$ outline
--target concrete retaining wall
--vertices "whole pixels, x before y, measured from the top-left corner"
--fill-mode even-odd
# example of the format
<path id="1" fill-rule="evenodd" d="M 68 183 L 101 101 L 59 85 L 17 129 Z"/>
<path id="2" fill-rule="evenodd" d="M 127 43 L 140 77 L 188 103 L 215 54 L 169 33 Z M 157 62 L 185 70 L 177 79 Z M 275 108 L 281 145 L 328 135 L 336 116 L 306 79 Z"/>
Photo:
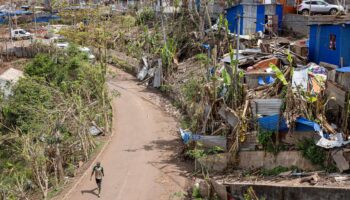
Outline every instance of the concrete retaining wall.
<path id="1" fill-rule="evenodd" d="M 296 33 L 304 36 L 308 36 L 309 34 L 308 17 L 302 15 L 294 14 L 285 14 L 283 17 L 282 25 L 285 32 L 289 30 L 291 30 Z"/>
<path id="2" fill-rule="evenodd" d="M 288 186 L 263 185 L 243 183 L 235 183 L 233 184 L 229 184 L 230 189 L 231 193 L 235 199 L 240 200 L 244 200 L 243 196 L 246 192 L 249 187 L 252 187 L 259 198 L 265 197 L 265 199 L 282 200 L 327 200 L 331 199 L 338 200 L 348 200 L 350 196 L 350 188 L 338 188 L 316 187 L 308 187 L 302 186 L 298 187 Z"/>
<path id="3" fill-rule="evenodd" d="M 200 164 L 210 172 L 220 172 L 224 171 L 227 167 L 230 161 L 230 157 L 231 157 L 230 153 L 223 153 L 219 154 L 209 155 L 202 158 L 199 158 L 196 162 L 198 161 Z"/>
<path id="4" fill-rule="evenodd" d="M 242 169 L 254 169 L 259 168 L 272 169 L 278 166 L 288 167 L 295 166 L 301 169 L 306 170 L 315 170 L 317 167 L 311 164 L 311 162 L 303 157 L 299 151 L 288 151 L 280 152 L 276 155 L 262 151 L 240 151 L 239 154 L 239 163 L 238 167 Z"/>

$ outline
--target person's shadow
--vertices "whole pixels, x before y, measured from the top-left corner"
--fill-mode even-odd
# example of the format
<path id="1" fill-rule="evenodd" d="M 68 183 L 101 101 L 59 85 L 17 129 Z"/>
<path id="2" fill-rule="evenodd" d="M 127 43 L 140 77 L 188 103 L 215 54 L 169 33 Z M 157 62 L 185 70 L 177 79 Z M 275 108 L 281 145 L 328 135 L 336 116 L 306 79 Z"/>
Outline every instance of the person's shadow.
<path id="1" fill-rule="evenodd" d="M 98 197 L 98 195 L 95 191 L 99 188 L 96 187 L 96 188 L 89 190 L 81 190 L 81 192 L 82 194 L 87 193 L 88 193 L 92 194 Z"/>

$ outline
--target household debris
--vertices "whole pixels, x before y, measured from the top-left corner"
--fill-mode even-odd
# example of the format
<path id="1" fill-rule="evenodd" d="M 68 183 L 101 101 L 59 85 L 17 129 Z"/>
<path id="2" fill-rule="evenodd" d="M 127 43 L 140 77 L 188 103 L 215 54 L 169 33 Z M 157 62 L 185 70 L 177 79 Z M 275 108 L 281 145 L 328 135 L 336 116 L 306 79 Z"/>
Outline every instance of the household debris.
<path id="1" fill-rule="evenodd" d="M 170 73 L 156 71 L 160 65 L 159 56 L 142 57 L 139 73 L 142 83 L 159 87 L 179 103 L 191 120 L 189 125 L 181 127 L 180 134 L 187 148 L 196 151 L 218 147 L 223 151 L 204 152 L 205 156 L 196 159 L 204 168 L 213 171 L 221 171 L 232 165 L 236 170 L 240 165 L 266 168 L 272 168 L 280 164 L 287 166 L 296 165 L 309 170 L 319 169 L 320 165 L 326 167 L 345 160 L 349 164 L 350 159 L 345 156 L 342 160 L 337 153 L 334 160 L 329 159 L 322 163 L 312 163 L 301 153 L 300 140 L 312 140 L 312 144 L 327 155 L 336 148 L 344 148 L 350 143 L 348 130 L 348 107 L 350 83 L 350 68 L 337 68 L 331 64 L 308 62 L 308 53 L 309 39 L 293 41 L 287 38 L 277 37 L 266 37 L 261 32 L 248 37 L 232 34 L 222 35 L 221 30 L 216 30 L 214 34 L 225 37 L 225 41 L 221 40 L 216 41 L 209 37 L 199 43 L 202 49 L 201 54 L 188 59 L 183 62 L 178 62 L 180 57 L 172 58 L 171 70 L 176 73 Z M 303 176 L 302 182 L 313 184 L 320 184 L 319 175 L 303 173 L 289 172 L 281 175 L 282 177 L 297 176 Z M 258 163 L 254 160 L 245 161 L 239 159 L 244 155 L 252 159 L 254 155 L 260 155 L 262 160 Z M 337 165 L 338 171 L 346 171 L 346 165 Z M 230 153 L 234 159 L 226 159 L 225 153 Z M 268 156 L 264 156 L 265 151 L 270 151 Z M 261 145 L 264 140 L 268 145 Z M 214 163 L 223 165 L 218 166 Z"/>

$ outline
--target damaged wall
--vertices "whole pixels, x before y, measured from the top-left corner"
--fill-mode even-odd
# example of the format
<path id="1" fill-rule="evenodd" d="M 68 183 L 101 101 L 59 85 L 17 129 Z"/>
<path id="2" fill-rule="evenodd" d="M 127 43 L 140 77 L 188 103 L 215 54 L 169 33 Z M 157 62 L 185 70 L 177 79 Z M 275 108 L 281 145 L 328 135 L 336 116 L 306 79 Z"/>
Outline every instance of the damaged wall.
<path id="1" fill-rule="evenodd" d="M 308 36 L 309 33 L 308 18 L 309 17 L 297 14 L 285 14 L 283 17 L 282 26 L 284 31 L 288 32 L 290 30 L 298 34 L 300 34 L 304 36 Z"/>

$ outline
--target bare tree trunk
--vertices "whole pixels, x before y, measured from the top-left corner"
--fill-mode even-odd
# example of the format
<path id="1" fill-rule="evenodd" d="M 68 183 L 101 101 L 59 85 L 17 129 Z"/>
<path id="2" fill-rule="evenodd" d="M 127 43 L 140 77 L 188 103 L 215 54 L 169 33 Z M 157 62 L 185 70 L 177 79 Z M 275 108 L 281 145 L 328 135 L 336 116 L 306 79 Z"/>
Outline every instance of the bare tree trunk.
<path id="1" fill-rule="evenodd" d="M 64 172 L 62 161 L 62 159 L 59 147 L 60 144 L 58 140 L 59 140 L 60 136 L 60 133 L 58 129 L 55 133 L 56 142 L 55 147 L 55 161 L 57 168 L 60 182 L 61 181 L 63 180 L 65 175 Z"/>

